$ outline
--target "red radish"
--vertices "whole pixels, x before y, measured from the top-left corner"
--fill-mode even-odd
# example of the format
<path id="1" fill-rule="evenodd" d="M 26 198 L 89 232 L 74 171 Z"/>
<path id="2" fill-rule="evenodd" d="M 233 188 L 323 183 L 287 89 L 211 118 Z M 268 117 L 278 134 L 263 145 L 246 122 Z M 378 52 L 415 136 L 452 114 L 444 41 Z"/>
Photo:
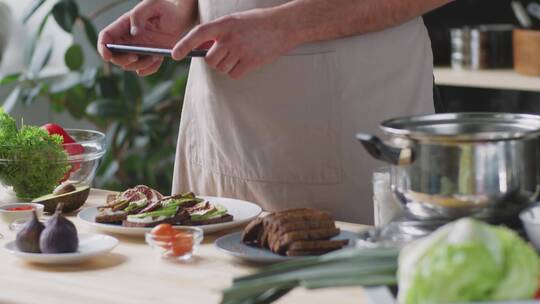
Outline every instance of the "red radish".
<path id="1" fill-rule="evenodd" d="M 63 142 L 64 144 L 75 143 L 75 140 L 60 126 L 56 124 L 50 123 L 43 125 L 41 128 L 47 131 L 51 135 L 55 134 L 63 137 Z"/>
<path id="2" fill-rule="evenodd" d="M 63 138 L 64 150 L 70 155 L 76 155 L 84 153 L 85 151 L 84 147 L 76 142 L 62 127 L 56 124 L 50 123 L 42 126 L 41 128 L 47 131 L 51 135 L 57 134 Z M 63 182 L 69 178 L 71 174 L 79 169 L 81 165 L 79 161 L 71 164 L 71 168 L 65 175 L 61 182 Z"/>

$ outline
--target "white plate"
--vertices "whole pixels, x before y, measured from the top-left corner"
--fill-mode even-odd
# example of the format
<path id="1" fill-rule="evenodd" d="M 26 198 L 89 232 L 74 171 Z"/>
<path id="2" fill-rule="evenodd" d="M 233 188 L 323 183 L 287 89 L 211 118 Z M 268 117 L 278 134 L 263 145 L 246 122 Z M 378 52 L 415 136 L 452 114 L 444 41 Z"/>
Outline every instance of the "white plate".
<path id="1" fill-rule="evenodd" d="M 217 239 L 214 244 L 217 248 L 217 249 L 230 255 L 246 261 L 257 263 L 273 263 L 282 262 L 294 259 L 305 258 L 303 257 L 292 257 L 284 256 L 274 253 L 269 250 L 261 248 L 246 245 L 241 242 L 241 231 L 223 236 Z M 349 241 L 348 245 L 342 248 L 347 248 L 354 247 L 357 239 L 357 234 L 353 232 L 345 230 L 341 230 L 339 235 L 331 239 L 334 240 L 343 240 L 348 239 Z"/>
<path id="2" fill-rule="evenodd" d="M 109 252 L 117 246 L 119 241 L 115 238 L 107 235 L 97 234 L 79 234 L 79 247 L 77 252 L 73 253 L 51 254 L 21 252 L 16 246 L 15 241 L 8 242 L 4 246 L 5 251 L 26 261 L 35 263 L 46 264 L 70 264 L 79 263 L 86 260 Z"/>
<path id="3" fill-rule="evenodd" d="M 206 233 L 211 233 L 232 228 L 249 222 L 260 215 L 262 211 L 261 207 L 253 203 L 245 201 L 234 199 L 218 197 L 206 197 L 202 196 L 201 198 L 209 201 L 210 203 L 219 204 L 227 208 L 229 214 L 233 215 L 233 221 L 230 222 L 198 226 Z M 79 212 L 78 217 L 81 220 L 85 223 L 105 232 L 121 234 L 125 235 L 142 236 L 147 232 L 149 232 L 152 228 L 125 227 L 119 225 L 96 223 L 95 221 L 95 217 L 99 212 L 95 206 L 90 208 L 86 208 Z"/>

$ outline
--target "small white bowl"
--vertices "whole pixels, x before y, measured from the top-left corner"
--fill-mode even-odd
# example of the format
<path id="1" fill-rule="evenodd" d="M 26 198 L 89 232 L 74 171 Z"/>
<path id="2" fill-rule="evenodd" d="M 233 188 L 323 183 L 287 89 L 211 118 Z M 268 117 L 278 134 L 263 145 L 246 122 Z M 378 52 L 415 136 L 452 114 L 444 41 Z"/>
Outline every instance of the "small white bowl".
<path id="1" fill-rule="evenodd" d="M 540 206 L 535 206 L 527 209 L 521 212 L 519 216 L 522 222 L 528 237 L 531 242 L 538 251 L 540 251 Z"/>
<path id="2" fill-rule="evenodd" d="M 15 203 L 11 204 L 0 206 L 0 217 L 5 224 L 10 225 L 14 221 L 20 219 L 27 219 L 32 218 L 33 210 L 15 211 L 10 211 L 7 209 L 19 207 L 32 206 L 37 212 L 38 218 L 41 218 L 43 214 L 44 206 L 40 204 L 30 203 Z"/>

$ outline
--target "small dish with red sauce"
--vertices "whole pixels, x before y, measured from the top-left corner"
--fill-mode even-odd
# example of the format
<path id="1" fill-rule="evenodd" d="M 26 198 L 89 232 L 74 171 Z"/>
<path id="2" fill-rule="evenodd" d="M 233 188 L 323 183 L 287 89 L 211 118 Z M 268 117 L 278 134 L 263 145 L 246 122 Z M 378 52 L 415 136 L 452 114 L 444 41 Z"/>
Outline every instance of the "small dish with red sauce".
<path id="1" fill-rule="evenodd" d="M 10 225 L 14 221 L 20 219 L 27 219 L 31 218 L 34 210 L 37 210 L 38 218 L 43 215 L 44 206 L 40 204 L 30 203 L 14 203 L 12 204 L 7 204 L 0 207 L 0 218 L 6 225 Z"/>

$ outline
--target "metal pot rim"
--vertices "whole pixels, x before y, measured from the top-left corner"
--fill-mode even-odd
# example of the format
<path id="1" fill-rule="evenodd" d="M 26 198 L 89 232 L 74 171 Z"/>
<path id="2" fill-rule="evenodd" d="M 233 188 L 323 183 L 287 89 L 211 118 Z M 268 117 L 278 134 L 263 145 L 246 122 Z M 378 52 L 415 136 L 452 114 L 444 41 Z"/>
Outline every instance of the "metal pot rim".
<path id="1" fill-rule="evenodd" d="M 394 136 L 407 137 L 414 140 L 425 141 L 443 141 L 448 142 L 471 141 L 494 141 L 520 139 L 532 136 L 536 136 L 540 134 L 540 116 L 529 114 L 495 113 L 489 112 L 466 112 L 462 113 L 453 113 L 421 115 L 403 117 L 387 120 L 380 124 L 380 128 L 386 133 Z M 473 129 L 483 127 L 485 130 L 474 131 Z"/>

